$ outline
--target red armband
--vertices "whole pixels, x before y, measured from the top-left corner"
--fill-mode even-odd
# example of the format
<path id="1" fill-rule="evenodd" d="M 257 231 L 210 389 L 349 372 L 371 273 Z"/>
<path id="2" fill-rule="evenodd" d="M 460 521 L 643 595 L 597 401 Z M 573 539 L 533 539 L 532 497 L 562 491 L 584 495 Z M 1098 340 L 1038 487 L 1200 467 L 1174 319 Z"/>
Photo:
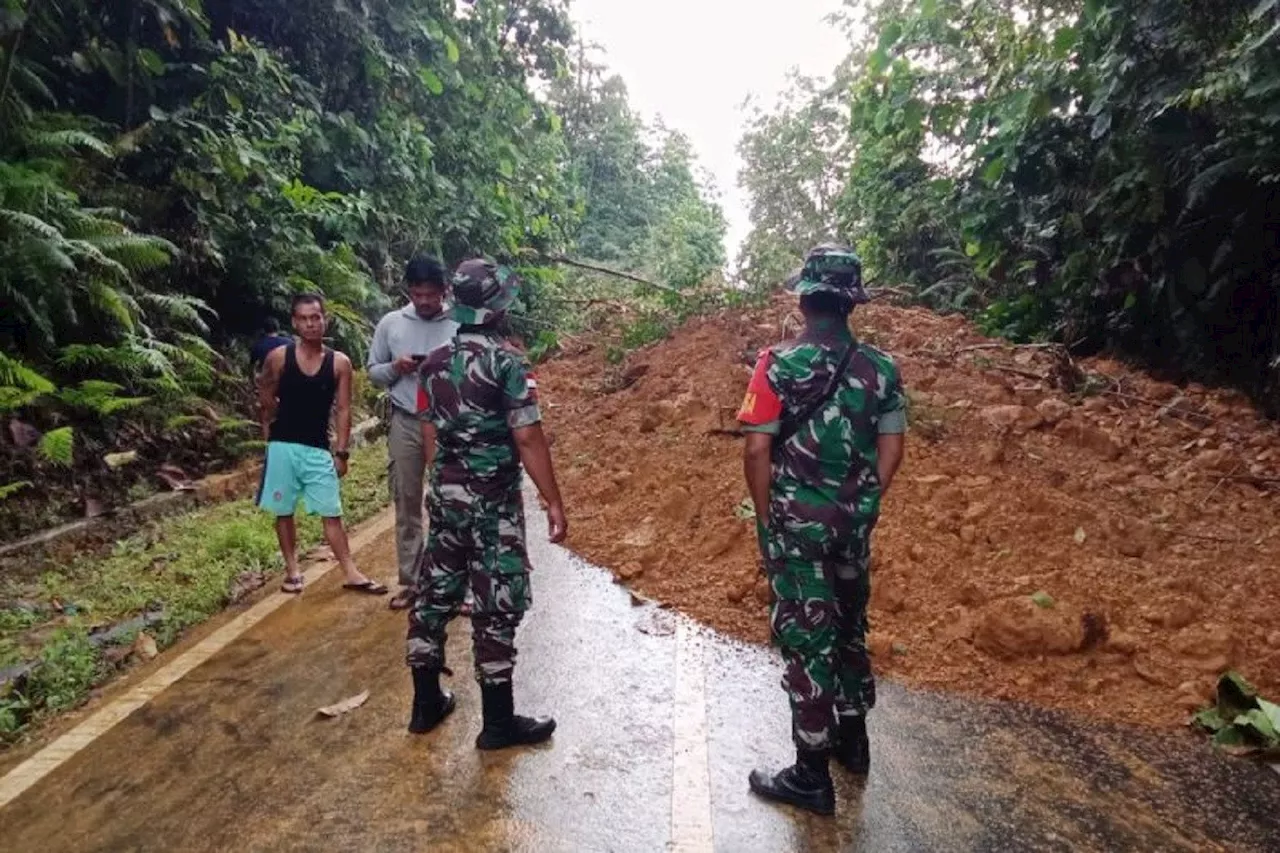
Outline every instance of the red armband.
<path id="1" fill-rule="evenodd" d="M 753 426 L 758 426 L 774 422 L 780 418 L 782 411 L 782 403 L 770 385 L 768 378 L 768 370 L 772 356 L 771 351 L 765 350 L 758 359 L 741 408 L 737 416 L 739 422 Z"/>

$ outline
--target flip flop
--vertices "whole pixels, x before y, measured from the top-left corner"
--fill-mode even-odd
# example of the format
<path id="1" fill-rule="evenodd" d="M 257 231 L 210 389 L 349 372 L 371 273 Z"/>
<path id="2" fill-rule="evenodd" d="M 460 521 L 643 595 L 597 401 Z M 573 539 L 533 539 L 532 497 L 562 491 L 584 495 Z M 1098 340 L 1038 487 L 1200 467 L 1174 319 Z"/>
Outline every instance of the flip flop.
<path id="1" fill-rule="evenodd" d="M 415 596 L 413 590 L 406 588 L 399 591 L 390 601 L 390 608 L 394 610 L 401 610 L 406 609 L 412 605 Z"/>
<path id="2" fill-rule="evenodd" d="M 304 583 L 304 578 L 301 576 L 291 578 L 286 578 L 280 588 L 282 592 L 289 594 L 299 594 L 303 591 Z"/>
<path id="3" fill-rule="evenodd" d="M 366 594 L 375 595 L 385 595 L 388 591 L 387 587 L 372 580 L 368 580 L 358 583 L 344 583 L 343 588 L 349 590 Z"/>

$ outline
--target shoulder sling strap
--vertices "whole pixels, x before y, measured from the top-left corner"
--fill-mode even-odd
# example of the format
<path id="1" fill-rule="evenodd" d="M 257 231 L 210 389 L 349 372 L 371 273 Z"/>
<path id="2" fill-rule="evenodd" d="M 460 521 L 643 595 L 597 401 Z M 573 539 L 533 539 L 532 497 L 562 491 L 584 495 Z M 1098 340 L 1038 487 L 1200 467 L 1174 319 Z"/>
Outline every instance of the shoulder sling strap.
<path id="1" fill-rule="evenodd" d="M 853 355 L 856 345 L 851 343 L 846 349 L 838 365 L 831 375 L 820 396 L 814 400 L 789 424 L 784 422 L 779 431 L 775 447 L 784 443 L 792 437 L 820 411 L 833 396 L 844 376 Z"/>

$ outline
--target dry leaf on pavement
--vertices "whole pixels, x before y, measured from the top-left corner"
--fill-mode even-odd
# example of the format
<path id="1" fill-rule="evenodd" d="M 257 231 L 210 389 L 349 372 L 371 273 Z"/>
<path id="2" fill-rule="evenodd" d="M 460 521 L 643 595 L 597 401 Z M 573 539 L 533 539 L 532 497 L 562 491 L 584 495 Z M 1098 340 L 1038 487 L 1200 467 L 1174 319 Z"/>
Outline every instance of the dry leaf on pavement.
<path id="1" fill-rule="evenodd" d="M 332 705 L 318 709 L 318 714 L 331 718 L 339 716 L 357 708 L 364 704 L 368 699 L 371 694 L 367 690 L 359 694 L 348 698 Z"/>

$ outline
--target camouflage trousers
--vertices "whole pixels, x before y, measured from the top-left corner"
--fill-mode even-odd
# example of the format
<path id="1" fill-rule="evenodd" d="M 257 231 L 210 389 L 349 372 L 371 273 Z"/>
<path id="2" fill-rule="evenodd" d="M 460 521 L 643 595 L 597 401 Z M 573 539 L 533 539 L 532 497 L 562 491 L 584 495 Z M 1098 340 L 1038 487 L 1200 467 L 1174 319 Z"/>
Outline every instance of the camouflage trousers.
<path id="1" fill-rule="evenodd" d="M 410 667 L 423 666 L 445 670 L 446 626 L 458 613 L 469 587 L 473 596 L 472 622 L 475 677 L 482 684 L 500 684 L 510 682 L 516 655 L 515 632 L 531 602 L 523 506 L 518 483 L 504 498 L 478 498 L 462 486 L 434 486 L 432 491 L 427 542 L 418 563 L 416 599 L 409 610 L 406 661 Z"/>
<path id="2" fill-rule="evenodd" d="M 780 534 L 771 534 L 766 541 L 766 568 L 772 592 L 771 623 L 772 638 L 782 653 L 785 668 L 782 685 L 791 702 L 793 739 L 799 748 L 817 750 L 832 748 L 837 716 L 863 716 L 875 705 L 875 684 L 866 647 L 867 611 L 870 589 L 869 557 L 870 528 L 864 533 L 834 547 L 822 548 Z"/>

